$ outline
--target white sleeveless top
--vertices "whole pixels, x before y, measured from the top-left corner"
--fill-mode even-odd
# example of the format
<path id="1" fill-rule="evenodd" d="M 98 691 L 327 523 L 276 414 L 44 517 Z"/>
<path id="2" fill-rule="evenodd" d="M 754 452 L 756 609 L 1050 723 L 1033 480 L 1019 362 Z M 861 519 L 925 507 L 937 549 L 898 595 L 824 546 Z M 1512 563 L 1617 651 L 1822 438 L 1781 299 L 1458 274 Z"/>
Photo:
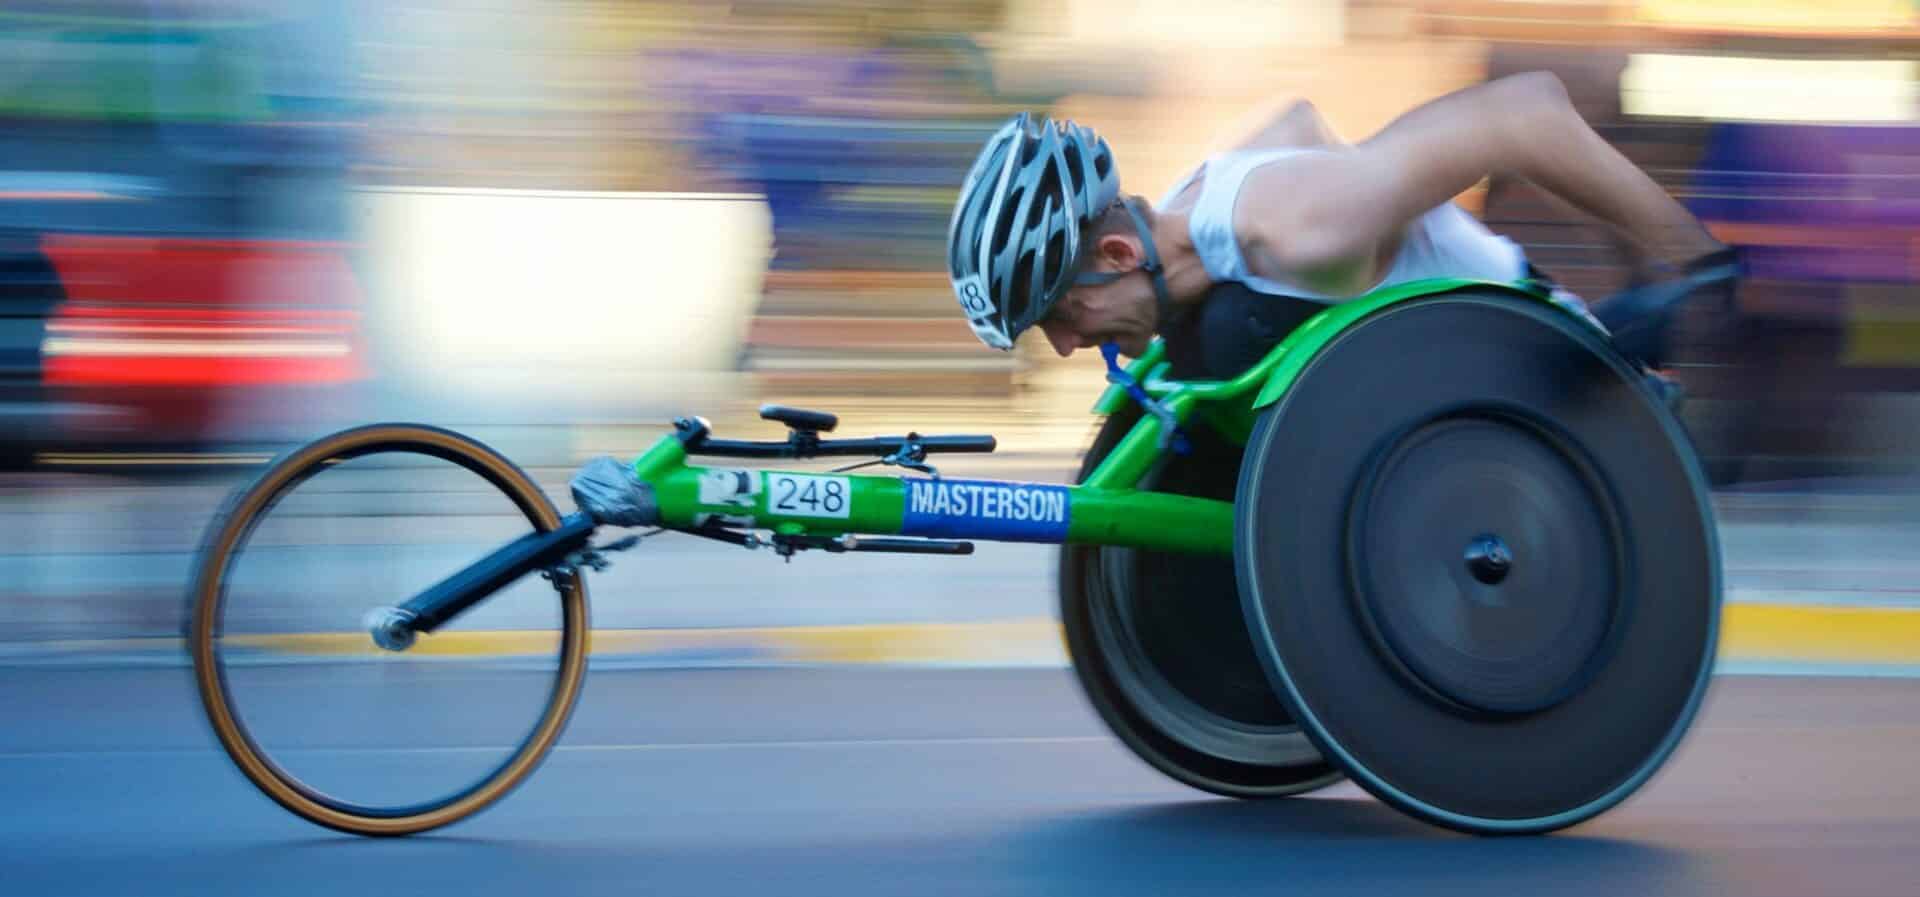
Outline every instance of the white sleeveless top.
<path id="1" fill-rule="evenodd" d="M 1190 213 L 1189 232 L 1205 269 L 1215 281 L 1240 282 L 1258 291 L 1334 303 L 1354 296 L 1335 296 L 1253 274 L 1245 262 L 1232 226 L 1235 202 L 1248 175 L 1259 166 L 1296 153 L 1320 151 L 1305 147 L 1238 151 L 1212 156 L 1165 195 L 1161 204 L 1164 208 L 1197 177 L 1204 175 L 1201 193 Z M 1366 292 L 1413 280 L 1456 277 L 1508 282 L 1524 278 L 1527 267 L 1522 249 L 1511 241 L 1493 233 L 1464 210 L 1447 201 L 1412 220 L 1386 275 Z"/>

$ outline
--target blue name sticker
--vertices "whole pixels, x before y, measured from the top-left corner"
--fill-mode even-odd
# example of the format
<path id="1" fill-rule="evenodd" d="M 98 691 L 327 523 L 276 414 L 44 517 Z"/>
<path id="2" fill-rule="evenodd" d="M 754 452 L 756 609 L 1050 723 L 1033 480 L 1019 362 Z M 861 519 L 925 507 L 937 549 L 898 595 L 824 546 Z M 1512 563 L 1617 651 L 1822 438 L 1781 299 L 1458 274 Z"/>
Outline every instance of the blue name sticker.
<path id="1" fill-rule="evenodd" d="M 1070 518 L 1070 493 L 1065 486 L 958 480 L 904 479 L 906 504 L 901 533 L 907 535 L 950 538 L 980 538 L 1007 541 L 1062 543 L 1066 540 Z"/>

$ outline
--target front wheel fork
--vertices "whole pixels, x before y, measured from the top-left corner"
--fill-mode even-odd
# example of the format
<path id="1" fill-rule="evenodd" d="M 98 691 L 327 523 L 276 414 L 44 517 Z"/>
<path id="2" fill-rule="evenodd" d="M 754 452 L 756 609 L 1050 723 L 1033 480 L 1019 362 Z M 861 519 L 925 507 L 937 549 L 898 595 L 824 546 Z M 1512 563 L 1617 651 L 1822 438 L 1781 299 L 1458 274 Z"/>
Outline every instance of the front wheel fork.
<path id="1" fill-rule="evenodd" d="M 569 557 L 586 547 L 598 524 L 586 512 L 564 516 L 556 529 L 522 536 L 427 589 L 397 607 L 375 608 L 364 620 L 376 645 L 390 651 L 406 651 L 420 633 L 430 633 L 498 590 L 535 570 L 547 570 L 565 565 Z"/>

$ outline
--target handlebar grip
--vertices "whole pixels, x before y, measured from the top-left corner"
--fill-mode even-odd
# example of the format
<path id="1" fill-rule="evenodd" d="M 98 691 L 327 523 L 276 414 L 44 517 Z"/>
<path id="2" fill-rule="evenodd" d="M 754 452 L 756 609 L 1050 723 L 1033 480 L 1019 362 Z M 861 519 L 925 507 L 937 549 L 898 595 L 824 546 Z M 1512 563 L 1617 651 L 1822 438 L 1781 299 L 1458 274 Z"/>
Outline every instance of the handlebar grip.
<path id="1" fill-rule="evenodd" d="M 960 453 L 991 453 L 997 448 L 997 439 L 991 435 L 950 435 L 948 436 L 924 436 L 919 439 L 919 443 L 930 453 L 937 452 Z"/>

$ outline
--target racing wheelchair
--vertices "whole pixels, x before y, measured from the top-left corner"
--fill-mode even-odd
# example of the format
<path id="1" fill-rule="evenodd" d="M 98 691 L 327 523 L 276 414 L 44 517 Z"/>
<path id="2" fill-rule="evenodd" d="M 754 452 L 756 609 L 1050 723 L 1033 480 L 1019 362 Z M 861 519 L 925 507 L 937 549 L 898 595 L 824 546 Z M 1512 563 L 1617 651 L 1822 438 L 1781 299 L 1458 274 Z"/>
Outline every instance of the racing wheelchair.
<path id="1" fill-rule="evenodd" d="M 1099 716 L 1128 748 L 1163 774 L 1202 790 L 1245 799 L 1297 795 L 1348 777 L 1388 805 L 1435 824 L 1478 834 L 1542 833 L 1593 818 L 1641 787 L 1673 751 L 1700 706 L 1715 658 L 1722 580 L 1706 481 L 1683 428 L 1634 355 L 1551 299 L 1543 284 L 1437 280 L 1400 285 L 1315 311 L 1231 378 L 1174 377 L 1165 339 L 1121 369 L 1109 347 L 1110 386 L 1094 407 L 1105 419 L 1072 485 L 945 479 L 927 463 L 934 453 L 993 451 L 992 436 L 832 437 L 834 415 L 773 405 L 761 413 L 789 428 L 785 441 L 717 439 L 704 419 L 686 417 L 635 460 L 595 459 L 570 482 L 577 511 L 564 515 L 520 468 L 478 441 L 435 427 L 385 423 L 337 432 L 289 452 L 232 495 L 208 529 L 190 583 L 189 644 L 201 701 L 219 741 L 250 782 L 287 809 L 317 824 L 364 835 L 404 835 L 456 822 L 495 802 L 526 778 L 558 740 L 579 694 L 588 659 L 587 577 L 644 536 L 670 531 L 788 555 L 803 551 L 970 554 L 974 539 L 1059 544 L 1060 617 L 1075 676 Z M 374 595 L 355 640 L 393 654 L 429 649 L 447 624 L 535 573 L 547 580 L 560 623 L 538 713 L 502 760 L 441 795 L 375 804 L 340 798 L 293 773 L 252 734 L 228 673 L 274 647 L 227 620 L 229 575 L 256 530 L 297 487 L 336 464 L 395 453 L 450 461 L 506 496 L 524 533 L 413 594 Z M 914 472 L 910 476 L 689 465 L 694 456 L 739 459 L 866 458 Z M 594 535 L 613 526 L 651 528 L 602 545 Z"/>

